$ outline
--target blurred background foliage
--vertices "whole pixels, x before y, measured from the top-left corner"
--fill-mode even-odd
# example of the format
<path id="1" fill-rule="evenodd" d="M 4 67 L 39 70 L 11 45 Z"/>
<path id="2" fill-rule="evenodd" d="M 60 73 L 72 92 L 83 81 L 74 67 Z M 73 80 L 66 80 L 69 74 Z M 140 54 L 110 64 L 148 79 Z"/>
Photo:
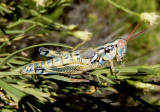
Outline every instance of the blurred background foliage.
<path id="1" fill-rule="evenodd" d="M 15 52 L 20 49 L 33 45 L 44 43 L 59 43 L 68 45 L 74 47 L 84 41 L 84 45 L 77 49 L 85 49 L 91 47 L 119 38 L 126 38 L 140 20 L 139 18 L 131 15 L 113 6 L 106 1 L 108 0 L 1 0 L 0 3 L 0 54 L 0 62 L 7 56 Z M 46 109 L 45 102 L 50 106 L 54 107 L 53 111 L 69 111 L 77 110 L 81 111 L 85 110 L 92 111 L 95 109 L 96 111 L 116 111 L 120 109 L 125 109 L 128 111 L 144 111 L 144 105 L 137 105 L 137 103 L 122 91 L 118 89 L 119 94 L 117 96 L 117 90 L 114 88 L 107 88 L 105 82 L 100 83 L 101 89 L 95 89 L 95 82 L 84 84 L 71 84 L 60 76 L 55 77 L 50 81 L 46 81 L 43 76 L 38 77 L 15 75 L 7 73 L 6 74 L 2 73 L 4 80 L 2 81 L 1 79 L 1 84 L 8 88 L 11 86 L 11 91 L 6 94 L 2 88 L 1 91 L 1 107 L 4 107 L 2 111 L 9 110 L 16 111 L 18 108 L 17 103 L 20 99 L 16 99 L 14 91 L 17 89 L 26 92 L 24 93 L 19 92 L 21 98 L 27 94 L 26 98 L 30 99 L 31 97 L 28 94 L 32 95 L 41 101 L 36 100 L 36 104 L 31 98 L 29 104 L 22 101 L 23 106 L 18 105 L 20 109 L 24 108 L 30 110 L 30 108 L 37 107 L 37 111 Z M 160 25 L 152 25 L 149 29 L 139 36 L 133 39 L 128 43 L 127 54 L 124 59 L 126 66 L 135 65 L 154 65 L 160 63 L 160 37 Z M 113 0 L 114 2 L 135 12 L 141 13 L 144 12 L 154 12 L 160 15 L 160 4 L 159 0 Z M 11 60 L 2 67 L 2 71 L 13 70 L 34 60 L 46 60 L 46 58 L 44 57 L 38 55 L 38 47 L 21 52 L 21 54 L 17 54 Z M 132 85 L 134 89 L 133 91 L 141 95 L 144 99 L 150 103 L 157 105 L 160 104 L 158 95 L 160 93 L 153 90 L 154 96 L 150 92 L 148 85 L 142 85 L 145 83 L 134 83 L 131 81 L 124 81 L 122 85 L 128 84 Z M 76 35 L 78 31 L 87 32 L 90 36 L 93 35 L 90 39 L 82 38 Z M 59 45 L 53 46 L 46 46 L 50 49 L 59 51 L 66 50 L 71 50 L 64 47 L 59 47 Z M 136 31 L 137 33 L 143 30 L 149 24 L 141 22 L 140 27 Z M 137 92 L 135 88 L 137 84 L 143 87 Z M 101 96 L 102 100 L 96 99 Z M 157 69 L 156 73 L 159 73 L 159 69 Z M 148 82 L 148 77 L 144 80 Z M 144 95 L 146 91 L 149 95 Z M 148 112 L 151 109 L 146 108 Z M 156 86 L 156 90 L 160 88 Z M 148 97 L 152 95 L 152 99 Z M 7 85 L 8 82 L 11 85 Z M 111 107 L 111 110 L 107 109 Z M 101 70 L 100 74 L 103 73 Z M 99 71 L 94 73 L 99 73 Z M 7 83 L 2 83 L 4 81 Z M 16 88 L 15 90 L 12 87 Z"/>

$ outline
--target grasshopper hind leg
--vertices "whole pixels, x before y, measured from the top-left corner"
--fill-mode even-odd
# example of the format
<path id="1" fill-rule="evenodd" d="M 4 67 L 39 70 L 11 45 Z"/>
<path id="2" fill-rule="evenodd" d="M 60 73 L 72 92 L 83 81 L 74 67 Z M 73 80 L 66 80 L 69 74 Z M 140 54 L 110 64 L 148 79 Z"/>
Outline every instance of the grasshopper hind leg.
<path id="1" fill-rule="evenodd" d="M 39 49 L 40 55 L 45 56 L 51 58 L 55 58 L 56 56 L 56 54 L 50 52 L 52 51 L 48 49 L 43 47 L 40 47 Z"/>
<path id="2" fill-rule="evenodd" d="M 35 73 L 38 75 L 55 75 L 59 74 L 59 73 L 48 70 L 40 66 L 39 66 L 35 68 Z"/>
<path id="3" fill-rule="evenodd" d="M 49 49 L 42 47 L 39 48 L 40 55 L 47 56 L 48 52 L 49 54 Z"/>
<path id="4" fill-rule="evenodd" d="M 60 73 L 48 71 L 44 68 L 39 66 L 35 68 L 35 73 L 38 75 L 56 75 Z"/>
<path id="5" fill-rule="evenodd" d="M 40 75 L 44 73 L 45 68 L 39 66 L 35 68 L 35 72 L 36 74 L 40 74 Z"/>

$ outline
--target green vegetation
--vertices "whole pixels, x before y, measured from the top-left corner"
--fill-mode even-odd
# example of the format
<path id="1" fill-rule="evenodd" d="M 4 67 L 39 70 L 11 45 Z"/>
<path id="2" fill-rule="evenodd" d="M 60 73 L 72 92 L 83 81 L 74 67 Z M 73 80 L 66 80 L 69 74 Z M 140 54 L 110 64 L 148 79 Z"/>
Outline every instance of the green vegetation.
<path id="1" fill-rule="evenodd" d="M 159 90 L 160 78 L 160 38 L 159 40 L 160 30 L 159 25 L 154 24 L 154 22 L 158 23 L 158 15 L 155 21 L 151 18 L 147 19 L 142 18 L 141 14 L 148 13 L 160 14 L 159 9 L 160 2 L 157 0 L 136 0 L 132 1 L 116 0 L 33 0 L 2 0 L 0 3 L 0 76 L 0 109 L 2 112 L 13 111 L 25 111 L 29 112 L 36 111 L 78 111 L 100 111 L 115 112 L 113 111 L 141 112 L 160 111 Z M 77 49 L 83 49 L 95 46 L 115 39 L 116 38 L 126 38 L 140 20 L 141 21 L 140 25 L 135 34 L 149 26 L 148 30 L 128 43 L 128 50 L 124 59 L 125 63 L 125 67 L 123 67 L 118 63 L 116 68 L 119 72 L 116 74 L 112 75 L 109 68 L 97 69 L 78 76 L 54 75 L 50 75 L 46 76 L 42 75 L 22 75 L 20 72 L 24 65 L 36 61 L 48 60 L 44 57 L 39 55 L 38 50 L 39 47 L 44 46 L 57 51 L 73 51 Z"/>

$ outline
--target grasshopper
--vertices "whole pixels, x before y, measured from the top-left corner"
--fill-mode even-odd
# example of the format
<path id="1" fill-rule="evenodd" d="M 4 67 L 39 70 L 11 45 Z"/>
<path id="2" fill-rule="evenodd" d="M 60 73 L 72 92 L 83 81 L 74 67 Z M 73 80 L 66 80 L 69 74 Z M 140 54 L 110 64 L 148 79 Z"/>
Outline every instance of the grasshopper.
<path id="1" fill-rule="evenodd" d="M 58 74 L 80 74 L 84 72 L 98 68 L 107 66 L 109 61 L 109 63 L 111 68 L 111 72 L 113 73 L 116 72 L 113 62 L 114 58 L 115 59 L 118 61 L 122 61 L 122 60 L 126 53 L 127 49 L 127 44 L 130 39 L 133 38 L 138 35 L 145 31 L 146 29 L 135 35 L 131 37 L 131 36 L 139 25 L 139 22 L 136 27 L 134 29 L 126 39 L 117 39 L 114 41 L 106 43 L 103 44 L 95 47 L 84 50 L 80 50 L 69 52 L 65 51 L 59 52 L 47 49 L 48 48 L 42 48 L 44 47 L 39 48 L 40 55 L 42 55 L 50 58 L 52 58 L 46 61 L 42 61 L 31 63 L 27 65 L 22 69 L 21 73 L 24 74 L 32 74 L 30 75 L 37 74 L 41 75 Z"/>

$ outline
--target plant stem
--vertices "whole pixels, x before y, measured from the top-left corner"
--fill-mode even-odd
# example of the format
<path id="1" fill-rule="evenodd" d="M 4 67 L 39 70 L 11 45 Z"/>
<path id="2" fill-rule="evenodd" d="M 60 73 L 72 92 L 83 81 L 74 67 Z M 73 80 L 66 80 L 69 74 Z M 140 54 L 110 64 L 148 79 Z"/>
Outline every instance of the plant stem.
<path id="1" fill-rule="evenodd" d="M 139 13 L 134 12 L 116 3 L 111 0 L 106 0 L 107 2 L 120 9 L 132 15 L 138 16 L 139 17 L 140 16 Z"/>
<path id="2" fill-rule="evenodd" d="M 85 41 L 82 42 L 76 46 L 74 47 L 72 51 L 74 51 L 85 43 L 87 42 Z"/>
<path id="3" fill-rule="evenodd" d="M 3 47 L 9 42 L 23 35 L 35 27 L 35 25 L 32 25 L 32 26 L 28 28 L 24 31 L 22 31 L 22 34 L 18 35 L 17 35 L 13 37 L 7 41 L 4 42 L 0 47 L 1 50 L 2 48 Z"/>

